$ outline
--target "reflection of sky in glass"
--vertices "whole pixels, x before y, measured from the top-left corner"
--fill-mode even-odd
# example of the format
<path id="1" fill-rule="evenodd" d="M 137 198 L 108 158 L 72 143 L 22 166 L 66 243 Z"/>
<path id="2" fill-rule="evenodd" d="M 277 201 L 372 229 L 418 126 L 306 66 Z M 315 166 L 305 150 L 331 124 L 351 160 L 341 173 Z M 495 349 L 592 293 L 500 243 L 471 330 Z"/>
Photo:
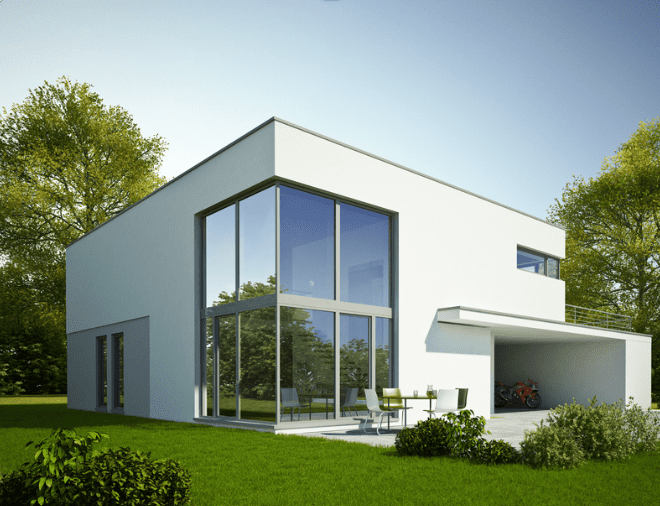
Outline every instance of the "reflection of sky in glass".
<path id="1" fill-rule="evenodd" d="M 282 186 L 280 192 L 280 281 L 283 288 L 289 294 L 329 299 L 334 299 L 334 200 L 325 198 Z"/>
<path id="2" fill-rule="evenodd" d="M 540 274 L 544 274 L 544 257 L 527 252 L 518 250 L 517 255 L 517 268 L 523 270 Z"/>
<path id="3" fill-rule="evenodd" d="M 206 305 L 210 307 L 219 299 L 218 294 L 224 291 L 231 295 L 235 290 L 235 204 L 206 217 Z"/>
<path id="4" fill-rule="evenodd" d="M 239 235 L 240 247 L 239 251 L 240 259 L 240 282 L 241 286 L 247 282 L 267 284 L 269 276 L 275 276 L 275 187 L 271 187 L 239 202 L 239 218 L 240 228 Z M 274 287 L 267 293 L 274 293 Z"/>
<path id="5" fill-rule="evenodd" d="M 340 273 L 341 287 L 341 300 L 351 302 L 389 307 L 389 274 L 390 270 L 389 239 L 389 216 L 342 203 L 340 207 L 340 227 L 341 231 L 340 246 L 341 269 Z"/>

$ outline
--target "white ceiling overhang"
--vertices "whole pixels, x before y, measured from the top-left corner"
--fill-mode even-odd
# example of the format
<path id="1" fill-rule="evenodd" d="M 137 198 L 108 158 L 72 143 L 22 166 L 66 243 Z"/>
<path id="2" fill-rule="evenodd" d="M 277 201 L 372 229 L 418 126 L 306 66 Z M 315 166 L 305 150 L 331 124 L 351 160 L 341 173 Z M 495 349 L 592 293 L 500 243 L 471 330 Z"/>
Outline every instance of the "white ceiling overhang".
<path id="1" fill-rule="evenodd" d="M 496 344 L 523 343 L 586 342 L 601 341 L 611 339 L 647 342 L 652 338 L 648 335 L 584 325 L 573 324 L 560 321 L 534 318 L 479 309 L 456 306 L 437 310 L 437 322 L 445 324 L 454 324 L 472 326 L 490 329 Z"/>

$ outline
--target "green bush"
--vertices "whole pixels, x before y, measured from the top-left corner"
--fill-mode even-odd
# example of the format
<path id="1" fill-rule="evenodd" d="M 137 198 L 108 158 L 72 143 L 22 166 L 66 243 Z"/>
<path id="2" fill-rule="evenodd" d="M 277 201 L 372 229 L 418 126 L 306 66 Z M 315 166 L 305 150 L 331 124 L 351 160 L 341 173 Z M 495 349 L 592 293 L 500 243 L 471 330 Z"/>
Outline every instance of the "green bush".
<path id="1" fill-rule="evenodd" d="M 534 467 L 558 467 L 566 469 L 577 467 L 585 462 L 585 454 L 578 441 L 570 430 L 552 425 L 546 427 L 542 420 L 535 431 L 526 430 L 524 439 L 521 445 L 522 461 Z"/>
<path id="2" fill-rule="evenodd" d="M 575 403 L 554 408 L 547 417 L 548 425 L 544 426 L 542 422 L 535 431 L 525 431 L 525 439 L 521 445 L 524 461 L 536 466 L 541 466 L 571 468 L 579 465 L 589 458 L 599 458 L 607 460 L 625 458 L 636 452 L 653 450 L 657 449 L 660 432 L 660 421 L 651 413 L 630 402 L 626 407 L 622 401 L 612 404 L 598 404 L 595 396 L 590 401 L 590 405 L 586 407 Z"/>
<path id="3" fill-rule="evenodd" d="M 395 441 L 396 452 L 400 455 L 413 455 L 429 457 L 448 455 L 459 457 L 470 457 L 477 456 L 483 440 L 481 436 L 486 433 L 484 417 L 474 417 L 473 410 L 464 410 L 457 414 L 449 413 L 440 418 L 434 418 L 420 421 L 412 428 L 404 428 L 397 435 Z"/>
<path id="4" fill-rule="evenodd" d="M 502 440 L 483 440 L 479 448 L 477 458 L 481 461 L 487 464 L 496 464 L 517 463 L 521 462 L 521 454 L 510 444 Z"/>
<path id="5" fill-rule="evenodd" d="M 93 444 L 108 436 L 91 431 L 84 437 L 78 435 L 74 429 L 54 429 L 50 436 L 36 443 L 28 442 L 26 448 L 33 444 L 37 450 L 33 462 L 23 464 L 18 470 L 0 478 L 0 505 L 10 504 L 41 505 L 58 505 L 102 506 L 114 504 L 130 505 L 147 504 L 158 506 L 171 506 L 188 504 L 191 482 L 190 475 L 176 462 L 170 460 L 152 461 L 149 454 L 134 452 L 127 448 L 98 451 L 92 449 Z"/>
<path id="6" fill-rule="evenodd" d="M 79 474 L 78 491 L 75 498 L 76 504 L 105 505 L 118 504 L 132 506 L 146 505 L 161 506 L 170 506 L 188 504 L 190 496 L 191 479 L 189 473 L 177 462 L 170 460 L 152 461 L 149 453 L 131 451 L 129 447 L 109 450 L 92 457 Z"/>

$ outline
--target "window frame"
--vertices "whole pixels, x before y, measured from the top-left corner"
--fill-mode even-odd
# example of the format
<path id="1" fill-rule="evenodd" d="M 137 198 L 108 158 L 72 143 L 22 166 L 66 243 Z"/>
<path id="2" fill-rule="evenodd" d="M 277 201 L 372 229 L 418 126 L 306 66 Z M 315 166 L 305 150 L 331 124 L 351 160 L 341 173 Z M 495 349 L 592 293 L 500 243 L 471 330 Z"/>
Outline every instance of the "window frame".
<path id="1" fill-rule="evenodd" d="M 236 195 L 209 208 L 199 215 L 202 224 L 200 246 L 202 254 L 201 275 L 202 309 L 200 313 L 200 330 L 205 328 L 207 318 L 235 315 L 238 327 L 240 313 L 254 309 L 274 307 L 276 318 L 276 414 L 280 413 L 280 312 L 282 307 L 293 307 L 331 312 L 335 314 L 335 344 L 339 348 L 340 314 L 369 317 L 369 352 L 370 388 L 376 388 L 375 342 L 376 318 L 390 319 L 389 381 L 393 387 L 398 383 L 396 352 L 398 343 L 395 305 L 397 285 L 396 268 L 396 245 L 398 238 L 396 222 L 397 213 L 291 182 L 272 178 L 263 184 Z M 334 274 L 335 278 L 334 299 L 325 299 L 277 292 L 259 297 L 244 300 L 240 299 L 240 280 L 238 273 L 240 258 L 240 202 L 271 187 L 275 188 L 275 271 L 276 286 L 281 286 L 280 277 L 281 234 L 280 225 L 281 215 L 280 190 L 281 186 L 305 192 L 332 200 L 335 207 L 334 222 Z M 388 306 L 379 306 L 341 301 L 341 235 L 340 206 L 346 204 L 388 216 Z M 235 245 L 235 258 L 237 275 L 235 280 L 237 298 L 231 303 L 208 307 L 206 297 L 206 217 L 236 204 L 237 218 Z M 206 345 L 207 339 L 206 332 L 201 332 L 201 361 L 200 416 L 207 418 L 206 393 Z M 341 419 L 338 401 L 335 408 L 336 421 Z M 213 343 L 217 343 L 216 328 L 214 324 Z M 339 377 L 336 386 L 336 399 L 339 398 Z M 282 423 L 278 415 L 275 425 Z M 339 376 L 339 363 L 335 372 Z M 340 350 L 336 349 L 336 361 Z M 237 331 L 237 341 L 241 337 Z M 214 408 L 213 413 L 218 416 Z"/>
<path id="2" fill-rule="evenodd" d="M 519 245 L 517 245 L 517 253 L 520 252 L 535 255 L 543 258 L 544 270 L 543 274 L 535 272 L 520 268 L 516 265 L 518 271 L 528 272 L 535 275 L 538 275 L 552 279 L 561 279 L 560 274 L 561 262 L 560 258 L 537 250 Z M 557 262 L 556 276 L 552 276 L 548 275 L 548 260 L 553 260 Z"/>

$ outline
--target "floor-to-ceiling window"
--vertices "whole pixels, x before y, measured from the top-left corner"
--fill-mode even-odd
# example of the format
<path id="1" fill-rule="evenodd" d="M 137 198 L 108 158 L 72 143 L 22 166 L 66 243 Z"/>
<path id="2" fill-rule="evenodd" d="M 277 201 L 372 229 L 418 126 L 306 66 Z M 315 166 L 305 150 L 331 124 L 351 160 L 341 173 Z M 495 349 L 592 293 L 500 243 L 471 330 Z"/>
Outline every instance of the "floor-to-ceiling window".
<path id="1" fill-rule="evenodd" d="M 342 405 L 352 402 L 354 410 L 364 406 L 364 389 L 392 386 L 392 228 L 391 215 L 280 183 L 229 203 L 222 208 L 206 216 L 204 221 L 205 283 L 206 308 L 202 321 L 204 348 L 202 370 L 203 413 L 209 416 L 221 416 L 281 423 L 293 420 L 331 420 L 339 417 Z M 357 400 L 350 398 L 353 391 L 357 392 Z"/>

